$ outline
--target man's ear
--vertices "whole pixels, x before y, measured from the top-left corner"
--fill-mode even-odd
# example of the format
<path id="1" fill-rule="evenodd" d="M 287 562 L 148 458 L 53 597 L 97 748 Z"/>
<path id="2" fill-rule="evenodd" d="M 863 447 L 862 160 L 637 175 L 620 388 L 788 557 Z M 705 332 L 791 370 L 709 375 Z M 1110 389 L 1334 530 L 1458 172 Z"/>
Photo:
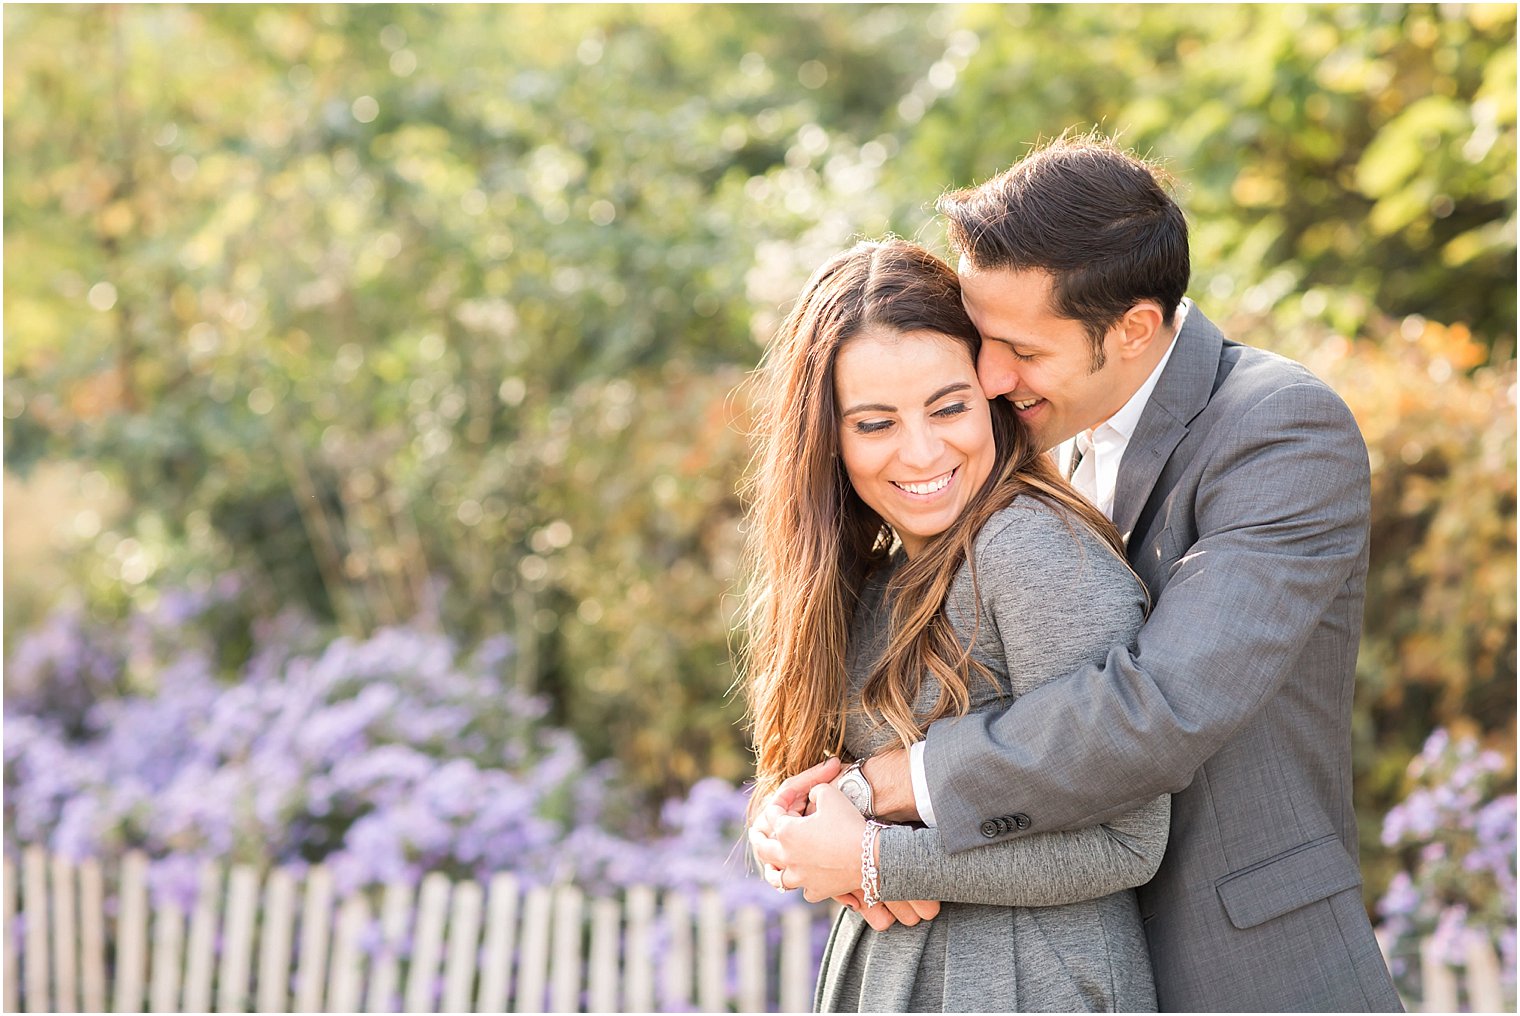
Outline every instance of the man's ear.
<path id="1" fill-rule="evenodd" d="M 1134 304 L 1123 316 L 1114 329 L 1117 333 L 1117 352 L 1121 357 L 1130 358 L 1141 356 L 1151 349 L 1156 341 L 1165 337 L 1166 328 L 1165 317 L 1159 304 L 1149 299 Z"/>

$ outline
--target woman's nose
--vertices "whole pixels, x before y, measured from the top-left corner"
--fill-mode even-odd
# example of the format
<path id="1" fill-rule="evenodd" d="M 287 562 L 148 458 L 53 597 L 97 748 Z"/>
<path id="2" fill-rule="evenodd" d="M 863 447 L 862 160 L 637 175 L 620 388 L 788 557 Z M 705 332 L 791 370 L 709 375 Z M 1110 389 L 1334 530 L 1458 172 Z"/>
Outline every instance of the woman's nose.
<path id="1" fill-rule="evenodd" d="M 932 427 L 925 425 L 919 426 L 905 427 L 904 442 L 899 452 L 899 457 L 904 465 L 911 467 L 928 467 L 937 463 L 944 444 Z"/>

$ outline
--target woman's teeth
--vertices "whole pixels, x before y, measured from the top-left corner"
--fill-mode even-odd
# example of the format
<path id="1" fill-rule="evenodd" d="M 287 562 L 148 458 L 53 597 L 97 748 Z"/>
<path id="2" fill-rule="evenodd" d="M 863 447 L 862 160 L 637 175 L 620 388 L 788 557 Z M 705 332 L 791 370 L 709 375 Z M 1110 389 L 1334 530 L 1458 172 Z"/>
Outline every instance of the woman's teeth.
<path id="1" fill-rule="evenodd" d="M 920 483 L 898 483 L 894 481 L 894 485 L 910 493 L 921 495 L 931 494 L 943 489 L 949 484 L 954 475 L 954 469 L 932 480 Z"/>
<path id="2" fill-rule="evenodd" d="M 1032 399 L 1022 400 L 1015 400 L 1013 404 L 1017 410 L 1026 410 L 1032 407 L 1042 400 L 1037 397 Z"/>

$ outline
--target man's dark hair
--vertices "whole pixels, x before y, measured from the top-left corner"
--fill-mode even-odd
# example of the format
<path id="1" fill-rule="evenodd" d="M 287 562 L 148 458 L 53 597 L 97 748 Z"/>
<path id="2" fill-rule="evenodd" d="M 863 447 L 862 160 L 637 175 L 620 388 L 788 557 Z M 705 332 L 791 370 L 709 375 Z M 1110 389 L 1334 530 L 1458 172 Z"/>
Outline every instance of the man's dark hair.
<path id="1" fill-rule="evenodd" d="M 1039 270 L 1052 276 L 1052 313 L 1083 323 L 1093 347 L 1093 370 L 1103 365 L 1103 336 L 1137 301 L 1156 300 L 1170 326 L 1190 275 L 1187 227 L 1182 211 L 1161 184 L 1163 172 L 1097 133 L 1075 136 L 1067 134 L 1037 149 L 1003 173 L 979 185 L 943 195 L 936 207 L 949 221 L 950 246 L 975 269 Z"/>

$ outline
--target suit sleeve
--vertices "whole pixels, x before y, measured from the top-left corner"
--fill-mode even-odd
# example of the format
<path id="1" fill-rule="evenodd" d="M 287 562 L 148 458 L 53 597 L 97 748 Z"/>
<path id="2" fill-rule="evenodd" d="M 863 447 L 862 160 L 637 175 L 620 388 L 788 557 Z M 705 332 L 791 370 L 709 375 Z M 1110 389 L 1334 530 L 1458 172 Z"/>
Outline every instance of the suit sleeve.
<path id="1" fill-rule="evenodd" d="M 1325 386 L 1307 382 L 1276 388 L 1211 435 L 1192 510 L 1197 537 L 1172 567 L 1167 583 L 1133 647 L 1116 646 L 1103 661 L 1032 690 L 1003 709 L 939 721 L 928 730 L 924 762 L 943 844 L 951 853 L 988 845 L 979 825 L 986 818 L 1022 813 L 1031 819 L 1027 828 L 1000 835 L 1013 838 L 1101 823 L 1153 797 L 1186 788 L 1199 768 L 1276 693 L 1333 599 L 1365 568 L 1370 482 L 1366 448 L 1346 405 Z"/>
<path id="2" fill-rule="evenodd" d="M 1143 619 L 1144 602 L 1139 583 L 1124 564 L 1076 521 L 1044 505 L 1026 504 L 1005 510 L 977 539 L 975 591 L 968 581 L 953 588 L 946 606 L 958 632 L 971 636 L 1007 668 L 1012 688 L 1027 690 L 1059 677 L 1081 660 L 1101 659 L 1111 644 L 1129 644 Z M 1162 794 L 1104 823 L 1069 831 L 1053 831 L 956 853 L 947 852 L 937 830 L 896 826 L 883 831 L 878 846 L 884 899 L 924 899 L 1009 906 L 1048 906 L 1092 899 L 1145 883 L 1154 875 L 1166 846 L 1171 797 Z M 969 607 L 980 603 L 980 622 L 968 614 Z"/>

